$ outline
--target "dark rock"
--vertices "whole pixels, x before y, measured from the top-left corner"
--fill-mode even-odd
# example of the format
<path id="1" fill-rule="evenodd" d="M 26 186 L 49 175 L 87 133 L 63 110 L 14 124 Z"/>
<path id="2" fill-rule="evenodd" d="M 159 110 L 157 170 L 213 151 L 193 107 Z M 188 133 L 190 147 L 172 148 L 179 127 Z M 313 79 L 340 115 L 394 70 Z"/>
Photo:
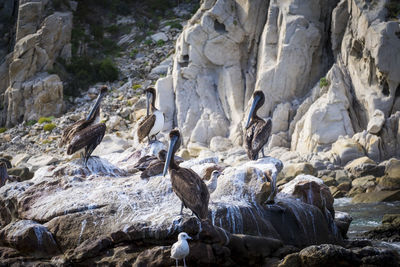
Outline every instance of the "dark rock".
<path id="1" fill-rule="evenodd" d="M 22 181 L 28 180 L 34 177 L 34 173 L 29 171 L 29 168 L 25 167 L 20 167 L 22 168 L 17 167 L 19 168 L 14 168 L 8 169 L 8 173 L 11 175 L 17 176 L 20 178 L 17 180 Z"/>
<path id="2" fill-rule="evenodd" d="M 400 240 L 400 214 L 385 214 L 382 221 L 382 225 L 379 226 L 374 229 L 367 232 L 362 235 L 366 237 L 366 238 L 382 240 L 392 242 L 399 242 Z"/>
<path id="3" fill-rule="evenodd" d="M 337 186 L 338 190 L 339 190 L 343 192 L 348 192 L 351 188 L 351 183 L 349 182 L 345 182 L 341 183 Z"/>
<path id="4" fill-rule="evenodd" d="M 33 255 L 41 257 L 48 257 L 54 255 L 56 255 L 60 253 L 58 246 L 52 235 L 47 228 L 40 224 L 33 221 L 27 220 L 22 220 L 10 224 L 3 228 L 0 232 L 0 245 L 7 246 L 14 248 L 24 253 Z"/>
<path id="5" fill-rule="evenodd" d="M 399 255 L 395 251 L 387 249 L 381 248 L 376 248 L 371 246 L 367 246 L 362 248 L 354 250 L 355 255 L 357 255 L 361 260 L 363 265 L 370 266 L 376 266 L 395 267 L 399 266 L 400 259 Z"/>
<path id="6" fill-rule="evenodd" d="M 263 258 L 270 256 L 275 251 L 284 245 L 280 240 L 258 236 L 242 235 L 235 234 L 231 235 L 231 239 L 227 247 L 231 250 L 231 256 L 234 261 L 243 264 L 254 264 L 262 262 Z"/>
<path id="7" fill-rule="evenodd" d="M 349 266 L 347 267 L 358 266 L 361 264 L 361 260 L 350 250 L 336 245 L 328 244 L 322 244 L 324 245 L 312 246 L 308 247 L 300 251 L 299 255 L 301 259 L 302 266 L 314 267 L 319 267 L 321 266 L 328 267 Z"/>
<path id="8" fill-rule="evenodd" d="M 293 253 L 288 255 L 287 255 L 278 266 L 279 267 L 301 267 L 301 259 L 299 253 Z"/>
<path id="9" fill-rule="evenodd" d="M 368 246 L 372 246 L 372 242 L 370 240 L 364 239 L 356 239 L 352 240 L 347 240 L 346 239 L 344 248 L 360 248 Z"/>
<path id="10" fill-rule="evenodd" d="M 294 246 L 288 245 L 286 245 L 278 249 L 274 252 L 272 256 L 280 258 L 284 258 L 287 255 L 299 252 L 300 250 L 300 249 Z"/>
<path id="11" fill-rule="evenodd" d="M 344 212 L 337 211 L 335 215 L 335 223 L 341 234 L 341 235 L 344 239 L 347 238 L 347 233 L 350 225 L 353 219 L 350 215 Z"/>
<path id="12" fill-rule="evenodd" d="M 175 260 L 171 258 L 170 259 L 170 255 L 171 251 L 169 246 L 158 246 L 160 247 L 155 247 L 144 251 L 140 253 L 133 265 L 133 266 L 137 267 L 154 266 L 171 266 L 175 264 Z"/>

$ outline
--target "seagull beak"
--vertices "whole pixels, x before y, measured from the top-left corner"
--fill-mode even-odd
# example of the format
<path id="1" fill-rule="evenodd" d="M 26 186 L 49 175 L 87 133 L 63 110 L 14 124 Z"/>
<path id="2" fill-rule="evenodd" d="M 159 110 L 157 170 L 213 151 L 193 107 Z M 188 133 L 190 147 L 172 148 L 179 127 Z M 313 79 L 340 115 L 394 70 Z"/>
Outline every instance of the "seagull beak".
<path id="1" fill-rule="evenodd" d="M 245 128 L 247 129 L 249 127 L 250 121 L 254 112 L 258 102 L 260 99 L 260 98 L 257 94 L 254 99 L 250 110 L 248 118 L 246 124 Z"/>
<path id="2" fill-rule="evenodd" d="M 167 172 L 168 168 L 172 155 L 173 150 L 176 143 L 178 139 L 178 137 L 177 136 L 173 136 L 170 141 L 170 143 L 167 156 L 165 163 L 163 173 L 164 178 Z"/>

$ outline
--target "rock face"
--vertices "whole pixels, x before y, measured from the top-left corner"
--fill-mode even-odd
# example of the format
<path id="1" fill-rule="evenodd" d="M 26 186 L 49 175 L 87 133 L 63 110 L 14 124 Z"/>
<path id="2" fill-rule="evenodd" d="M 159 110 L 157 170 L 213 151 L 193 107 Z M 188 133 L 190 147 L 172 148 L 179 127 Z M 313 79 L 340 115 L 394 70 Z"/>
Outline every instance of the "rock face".
<path id="1" fill-rule="evenodd" d="M 45 166 L 38 169 L 31 180 L 15 183 L 8 183 L 0 189 L 0 237 L 5 237 L 0 245 L 17 249 L 19 253 L 27 253 L 35 256 L 39 251 L 46 252 L 45 258 L 55 255 L 53 261 L 73 264 L 90 265 L 100 261 L 106 264 L 128 261 L 130 263 L 158 262 L 161 266 L 175 263 L 169 257 L 170 247 L 179 232 L 185 231 L 195 239 L 190 243 L 191 253 L 187 260 L 192 265 L 217 265 L 227 261 L 238 265 L 248 262 L 253 265 L 259 265 L 265 258 L 270 256 L 284 244 L 301 247 L 313 244 L 332 243 L 340 243 L 342 238 L 331 216 L 326 215 L 315 202 L 305 203 L 292 197 L 284 197 L 276 198 L 274 203 L 266 205 L 264 203 L 271 190 L 266 175 L 274 181 L 283 164 L 278 160 L 270 157 L 248 162 L 237 167 L 227 166 L 218 180 L 216 189 L 210 196 L 209 213 L 208 220 L 200 222 L 185 208 L 183 216 L 179 216 L 180 200 L 172 190 L 169 176 L 156 176 L 141 180 L 139 173 L 132 174 L 131 168 L 143 155 L 156 153 L 163 147 L 160 142 L 139 150 L 128 149 L 121 153 L 102 154 L 102 158 L 94 157 L 90 159 L 87 168 L 82 167 L 82 160 L 76 160 L 54 166 Z M 190 167 L 195 171 L 201 171 L 211 163 L 220 164 L 216 158 L 204 158 L 182 162 L 181 166 Z"/>
<path id="2" fill-rule="evenodd" d="M 63 87 L 62 83 L 57 75 L 46 73 L 51 70 L 55 61 L 59 57 L 68 60 L 71 55 L 71 47 L 72 13 L 68 12 L 63 13 L 57 12 L 46 17 L 45 16 L 46 1 L 20 1 L 18 12 L 17 26 L 16 31 L 16 42 L 12 53 L 7 56 L 5 61 L 1 62 L 0 75 L 3 79 L 0 85 L 0 125 L 12 126 L 24 120 L 36 120 L 42 116 L 59 115 L 63 110 Z"/>
<path id="3" fill-rule="evenodd" d="M 399 31 L 399 21 L 387 21 L 384 3 L 374 4 L 359 0 L 301 1 L 264 1 L 211 0 L 202 2 L 201 7 L 189 22 L 177 40 L 172 73 L 161 80 L 159 90 L 163 100 L 160 107 L 166 114 L 169 129 L 177 126 L 182 129 L 186 144 L 195 143 L 206 146 L 216 134 L 228 138 L 236 145 L 242 143 L 243 121 L 248 111 L 251 95 L 254 90 L 262 90 L 266 96 L 266 101 L 258 114 L 264 118 L 272 116 L 274 124 L 269 148 L 276 146 L 287 147 L 303 155 L 330 149 L 340 136 L 349 138 L 352 142 L 337 144 L 328 157 L 331 162 L 342 165 L 365 154 L 378 161 L 399 155 L 400 138 L 398 134 L 399 116 L 396 106 L 400 81 L 399 65 L 400 40 L 395 33 Z"/>

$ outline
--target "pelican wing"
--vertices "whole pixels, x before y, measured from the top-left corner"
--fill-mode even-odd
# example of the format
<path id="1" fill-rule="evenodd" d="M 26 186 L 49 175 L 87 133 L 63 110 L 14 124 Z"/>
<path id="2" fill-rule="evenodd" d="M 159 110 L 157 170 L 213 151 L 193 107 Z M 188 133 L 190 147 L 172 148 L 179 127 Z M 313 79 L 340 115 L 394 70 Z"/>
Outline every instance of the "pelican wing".
<path id="1" fill-rule="evenodd" d="M 140 123 L 138 128 L 137 133 L 139 140 L 139 142 L 143 142 L 141 141 L 147 136 L 148 136 L 156 120 L 156 116 L 153 114 L 150 115 L 145 117 L 145 119 Z"/>
<path id="2" fill-rule="evenodd" d="M 139 171 L 143 171 L 150 165 L 152 161 L 157 160 L 157 157 L 153 155 L 146 155 L 142 157 L 138 160 L 138 161 L 134 166 L 134 168 L 138 169 Z"/>
<path id="3" fill-rule="evenodd" d="M 77 132 L 81 131 L 82 130 L 90 124 L 90 122 L 88 122 L 84 119 L 81 119 L 66 128 L 65 129 L 62 134 L 61 140 L 59 144 L 59 147 L 61 147 L 68 143 L 73 139 Z"/>
<path id="4" fill-rule="evenodd" d="M 165 162 L 161 161 L 157 159 L 157 160 L 152 161 L 148 167 L 142 172 L 140 177 L 143 178 L 148 178 L 157 175 L 161 174 L 163 171 Z"/>
<path id="5" fill-rule="evenodd" d="M 68 156 L 83 148 L 89 145 L 93 145 L 96 147 L 102 140 L 104 136 L 106 130 L 106 126 L 104 123 L 100 123 L 88 127 L 76 133 L 76 134 L 73 138 L 68 146 L 67 152 Z"/>
<path id="6" fill-rule="evenodd" d="M 174 191 L 177 195 L 182 201 L 186 207 L 190 209 L 195 213 L 197 217 L 202 219 L 206 219 L 208 215 L 208 205 L 210 196 L 206 185 L 196 173 L 190 169 L 183 168 L 179 168 L 178 170 L 171 169 L 170 172 L 172 186 Z"/>
<path id="7" fill-rule="evenodd" d="M 252 120 L 250 125 L 246 131 L 246 137 L 245 144 L 246 148 L 249 158 L 254 159 L 263 146 L 267 143 L 271 132 L 272 126 L 272 122 L 269 118 L 265 121 L 259 118 Z"/>

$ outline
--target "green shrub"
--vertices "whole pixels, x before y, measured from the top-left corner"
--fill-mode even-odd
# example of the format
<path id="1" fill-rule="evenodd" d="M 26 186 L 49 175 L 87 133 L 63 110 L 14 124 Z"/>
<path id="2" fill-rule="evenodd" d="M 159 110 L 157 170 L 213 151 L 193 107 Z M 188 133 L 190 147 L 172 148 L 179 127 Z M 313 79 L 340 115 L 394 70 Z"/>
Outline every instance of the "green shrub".
<path id="1" fill-rule="evenodd" d="M 327 79 L 325 78 L 327 77 L 324 77 L 320 79 L 319 85 L 321 88 L 327 86 L 329 86 L 329 83 Z"/>
<path id="2" fill-rule="evenodd" d="M 165 41 L 163 40 L 159 40 L 156 42 L 157 46 L 163 46 L 165 43 Z"/>
<path id="3" fill-rule="evenodd" d="M 50 116 L 52 117 L 43 117 L 39 118 L 38 123 L 42 124 L 44 123 L 48 123 L 52 122 L 52 119 L 54 119 L 54 116 Z"/>
<path id="4" fill-rule="evenodd" d="M 144 44 L 149 46 L 150 45 L 153 43 L 152 39 L 146 39 L 144 42 Z"/>
<path id="5" fill-rule="evenodd" d="M 51 131 L 57 126 L 53 123 L 49 123 L 45 125 L 44 124 L 43 130 L 46 131 Z"/>
<path id="6" fill-rule="evenodd" d="M 167 22 L 166 25 L 171 27 L 172 28 L 181 29 L 183 28 L 181 24 L 179 22 L 175 21 L 170 21 L 172 22 Z"/>
<path id="7" fill-rule="evenodd" d="M 132 85 L 132 89 L 136 90 L 142 87 L 142 85 L 138 84 L 134 84 L 136 85 Z"/>
<path id="8" fill-rule="evenodd" d="M 396 17 L 400 16 L 400 2 L 399 4 L 398 0 L 391 0 L 390 2 L 385 5 L 385 6 L 388 11 L 388 18 L 398 18 Z"/>
<path id="9" fill-rule="evenodd" d="M 7 129 L 3 127 L 1 128 L 0 129 L 0 133 L 3 133 L 7 131 Z"/>
<path id="10" fill-rule="evenodd" d="M 35 120 L 30 120 L 26 122 L 26 124 L 27 126 L 31 126 L 37 123 L 37 121 Z"/>
<path id="11" fill-rule="evenodd" d="M 133 49 L 129 52 L 131 53 L 129 54 L 131 58 L 135 58 L 138 52 L 138 49 Z"/>
<path id="12" fill-rule="evenodd" d="M 110 81 L 114 81 L 118 79 L 119 71 L 118 69 L 112 61 L 111 59 L 107 58 L 101 61 L 100 60 L 99 68 L 98 66 L 99 81 L 103 82 Z"/>

